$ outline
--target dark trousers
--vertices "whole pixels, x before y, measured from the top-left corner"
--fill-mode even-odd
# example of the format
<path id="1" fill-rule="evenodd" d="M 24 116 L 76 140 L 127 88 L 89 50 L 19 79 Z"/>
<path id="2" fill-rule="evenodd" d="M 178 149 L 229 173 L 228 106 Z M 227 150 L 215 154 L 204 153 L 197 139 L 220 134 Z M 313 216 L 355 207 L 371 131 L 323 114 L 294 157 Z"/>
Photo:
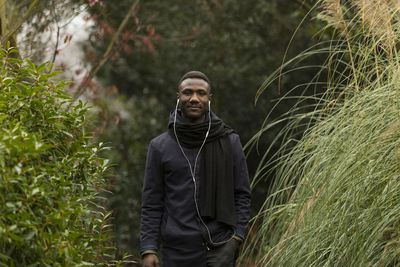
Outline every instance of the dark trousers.
<path id="1" fill-rule="evenodd" d="M 231 239 L 231 240 L 224 244 L 216 247 L 210 248 L 207 252 L 207 267 L 234 267 L 235 265 L 237 251 L 236 246 L 233 239 Z"/>

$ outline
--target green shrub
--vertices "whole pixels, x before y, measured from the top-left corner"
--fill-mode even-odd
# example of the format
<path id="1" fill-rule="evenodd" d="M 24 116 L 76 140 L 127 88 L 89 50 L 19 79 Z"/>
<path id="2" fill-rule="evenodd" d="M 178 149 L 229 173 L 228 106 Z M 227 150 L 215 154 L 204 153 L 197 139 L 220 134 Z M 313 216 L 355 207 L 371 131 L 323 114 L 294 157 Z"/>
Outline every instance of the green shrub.
<path id="1" fill-rule="evenodd" d="M 113 249 L 110 244 L 107 220 L 109 214 L 103 210 L 99 196 L 105 186 L 105 177 L 108 166 L 107 161 L 97 155 L 100 150 L 104 149 L 101 144 L 93 143 L 84 118 L 88 108 L 80 101 L 76 105 L 64 89 L 66 83 L 52 78 L 57 73 L 49 73 L 49 66 L 45 64 L 36 66 L 28 60 L 20 60 L 9 56 L 17 51 L 10 49 L 6 50 L 0 49 L 1 66 L 0 94 L 0 266 L 80 266 L 117 264 L 112 258 Z"/>

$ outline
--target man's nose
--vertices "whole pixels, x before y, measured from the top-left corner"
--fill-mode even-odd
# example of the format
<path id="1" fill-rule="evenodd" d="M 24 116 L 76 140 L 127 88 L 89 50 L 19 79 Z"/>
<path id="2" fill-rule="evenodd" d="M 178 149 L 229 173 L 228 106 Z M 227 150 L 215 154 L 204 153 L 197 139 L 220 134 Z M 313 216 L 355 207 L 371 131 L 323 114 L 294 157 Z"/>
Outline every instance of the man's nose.
<path id="1" fill-rule="evenodd" d="M 189 101 L 191 103 L 196 103 L 200 102 L 199 99 L 199 98 L 198 94 L 194 93 L 191 97 Z"/>

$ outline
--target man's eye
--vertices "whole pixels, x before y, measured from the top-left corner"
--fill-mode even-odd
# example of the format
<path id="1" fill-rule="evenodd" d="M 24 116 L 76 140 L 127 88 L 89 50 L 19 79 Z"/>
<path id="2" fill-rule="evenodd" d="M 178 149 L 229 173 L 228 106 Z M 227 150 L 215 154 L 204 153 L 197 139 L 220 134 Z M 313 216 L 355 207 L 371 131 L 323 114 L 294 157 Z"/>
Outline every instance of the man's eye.
<path id="1" fill-rule="evenodd" d="M 183 94 L 187 96 L 191 95 L 192 93 L 189 91 L 184 91 Z"/>

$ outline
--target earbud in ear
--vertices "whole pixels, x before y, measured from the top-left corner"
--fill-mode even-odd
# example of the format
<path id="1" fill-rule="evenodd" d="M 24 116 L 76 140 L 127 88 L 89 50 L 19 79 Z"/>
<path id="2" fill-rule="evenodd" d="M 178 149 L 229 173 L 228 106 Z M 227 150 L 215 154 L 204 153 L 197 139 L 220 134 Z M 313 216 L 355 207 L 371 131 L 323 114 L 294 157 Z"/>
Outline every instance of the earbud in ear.
<path id="1" fill-rule="evenodd" d="M 178 104 L 180 100 L 179 101 L 179 97 L 177 100 L 177 104 Z"/>
<path id="2" fill-rule="evenodd" d="M 208 103 L 209 111 L 211 109 L 210 105 L 211 101 L 209 99 Z"/>

